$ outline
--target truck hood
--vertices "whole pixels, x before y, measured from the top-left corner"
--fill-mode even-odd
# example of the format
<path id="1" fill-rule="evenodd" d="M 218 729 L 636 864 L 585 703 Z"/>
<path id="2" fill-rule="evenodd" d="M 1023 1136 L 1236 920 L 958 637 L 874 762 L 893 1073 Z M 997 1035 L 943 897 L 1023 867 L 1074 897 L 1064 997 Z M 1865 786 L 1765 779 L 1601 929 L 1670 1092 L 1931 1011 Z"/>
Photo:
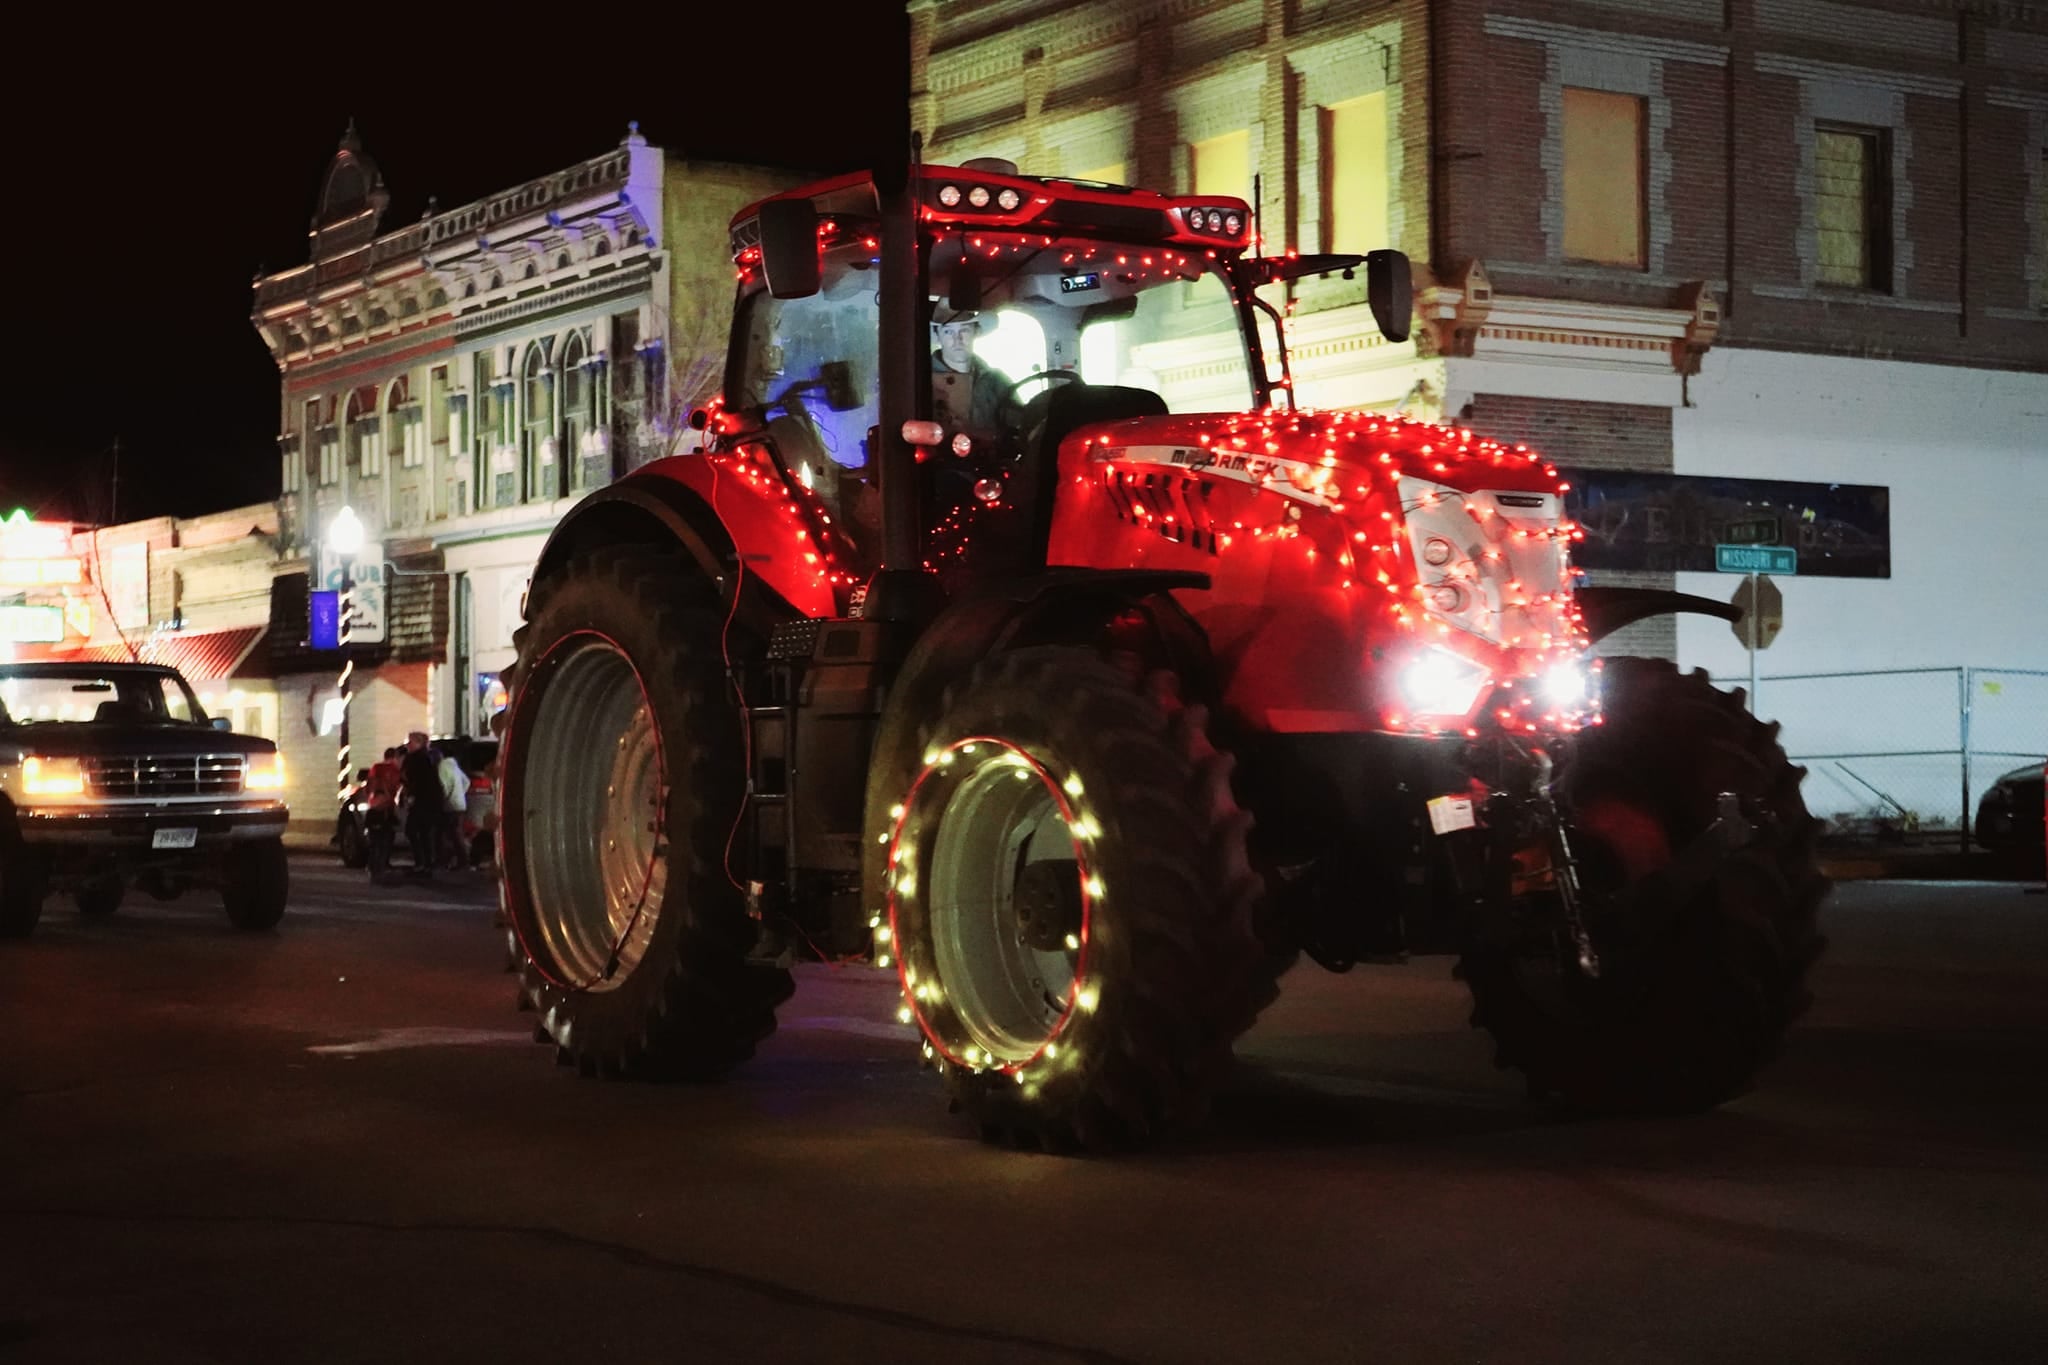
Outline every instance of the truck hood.
<path id="1" fill-rule="evenodd" d="M 0 760 L 11 760 L 30 753 L 53 757 L 82 757 L 105 755 L 263 754 L 275 751 L 277 745 L 264 738 L 221 731 L 202 726 L 71 723 L 46 723 L 21 725 L 0 725 Z"/>

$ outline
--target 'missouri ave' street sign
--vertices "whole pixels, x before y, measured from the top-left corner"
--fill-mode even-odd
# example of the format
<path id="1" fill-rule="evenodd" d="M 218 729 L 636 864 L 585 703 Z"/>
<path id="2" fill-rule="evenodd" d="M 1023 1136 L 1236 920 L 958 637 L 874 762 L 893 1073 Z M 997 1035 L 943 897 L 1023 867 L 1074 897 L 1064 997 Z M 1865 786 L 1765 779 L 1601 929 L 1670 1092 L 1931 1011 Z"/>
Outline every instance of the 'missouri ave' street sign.
<path id="1" fill-rule="evenodd" d="M 1715 549 L 1715 567 L 1717 572 L 1752 574 L 1797 575 L 1797 551 L 1792 547 L 1740 544 L 1716 544 Z"/>

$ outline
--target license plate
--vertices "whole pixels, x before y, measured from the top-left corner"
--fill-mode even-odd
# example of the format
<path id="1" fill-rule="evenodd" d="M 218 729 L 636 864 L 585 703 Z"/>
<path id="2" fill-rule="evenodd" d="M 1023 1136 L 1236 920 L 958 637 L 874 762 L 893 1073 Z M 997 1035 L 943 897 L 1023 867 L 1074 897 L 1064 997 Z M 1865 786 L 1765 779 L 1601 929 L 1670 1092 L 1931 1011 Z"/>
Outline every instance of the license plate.
<path id="1" fill-rule="evenodd" d="M 184 849 L 193 848 L 196 844 L 197 829 L 190 827 L 180 828 L 159 828 L 153 832 L 152 847 L 156 849 Z"/>

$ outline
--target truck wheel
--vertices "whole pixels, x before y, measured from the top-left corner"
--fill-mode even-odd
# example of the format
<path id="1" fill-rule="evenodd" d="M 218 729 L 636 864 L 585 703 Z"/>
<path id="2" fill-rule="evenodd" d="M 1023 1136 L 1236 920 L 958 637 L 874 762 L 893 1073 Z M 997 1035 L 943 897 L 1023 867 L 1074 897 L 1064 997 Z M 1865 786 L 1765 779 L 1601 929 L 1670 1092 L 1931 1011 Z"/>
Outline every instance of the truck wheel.
<path id="1" fill-rule="evenodd" d="M 1249 819 L 1229 796 L 1230 759 L 1209 747 L 1201 707 L 1177 708 L 1170 675 L 1155 674 L 1144 689 L 1089 649 L 1041 646 L 998 656 L 953 692 L 923 739 L 922 765 L 893 815 L 884 949 L 896 946 L 906 1021 L 914 1020 L 952 1099 L 991 1139 L 1032 1141 L 1051 1150 L 1130 1147 L 1202 1115 L 1236 1038 L 1272 993 L 1250 922 L 1259 887 L 1244 854 Z"/>
<path id="2" fill-rule="evenodd" d="M 0 939 L 16 939 L 29 937 L 38 922 L 47 892 L 47 871 L 35 855 L 18 847 L 10 850 L 0 850 Z"/>
<path id="3" fill-rule="evenodd" d="M 639 546 L 583 554 L 532 589 L 506 734 L 501 832 L 505 906 L 522 947 L 522 983 L 561 1059 L 587 1074 L 686 1079 L 713 1078 L 748 1058 L 775 1026 L 774 1009 L 793 989 L 788 971 L 748 961 L 757 936 L 741 891 L 726 874 L 725 853 L 746 790 L 741 723 L 722 665 L 722 623 L 705 585 L 664 554 Z"/>
<path id="4" fill-rule="evenodd" d="M 276 928 L 285 912 L 289 888 L 289 863 L 282 839 L 256 841 L 234 847 L 223 862 L 221 891 L 228 918 L 236 930 L 259 931 Z"/>
<path id="5" fill-rule="evenodd" d="M 80 914 L 91 917 L 101 917 L 113 914 L 119 908 L 126 888 L 120 878 L 114 877 L 92 883 L 73 892 L 73 898 Z"/>
<path id="6" fill-rule="evenodd" d="M 1467 952 L 1459 965 L 1475 999 L 1473 1022 L 1494 1034 L 1500 1064 L 1524 1070 L 1535 1095 L 1594 1112 L 1679 1113 L 1708 1109 L 1745 1091 L 1809 1001 L 1804 979 L 1823 948 L 1816 913 L 1829 885 L 1816 864 L 1818 822 L 1809 815 L 1799 790 L 1803 769 L 1791 766 L 1770 727 L 1747 715 L 1740 695 L 1715 690 L 1701 671 L 1684 676 L 1663 660 L 1607 660 L 1605 722 L 1575 737 L 1557 772 L 1557 788 L 1585 885 L 1587 927 L 1601 962 L 1597 979 L 1582 974 L 1566 936 L 1542 934 Z M 1723 853 L 1703 883 L 1631 910 L 1619 892 L 1664 867 L 1715 821 L 1720 793 L 1735 793 L 1755 831 L 1749 844 Z"/>
<path id="7" fill-rule="evenodd" d="M 363 833 L 348 813 L 344 812 L 338 819 L 336 840 L 342 865 L 350 869 L 361 869 L 367 865 L 369 859 L 367 843 Z"/>

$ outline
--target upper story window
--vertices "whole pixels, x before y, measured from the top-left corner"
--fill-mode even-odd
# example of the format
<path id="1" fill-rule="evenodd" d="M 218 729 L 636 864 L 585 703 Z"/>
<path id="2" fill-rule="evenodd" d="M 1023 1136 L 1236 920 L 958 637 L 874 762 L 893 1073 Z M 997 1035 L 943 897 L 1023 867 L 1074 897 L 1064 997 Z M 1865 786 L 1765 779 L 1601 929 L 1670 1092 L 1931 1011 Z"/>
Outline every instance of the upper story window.
<path id="1" fill-rule="evenodd" d="M 1817 123 L 1814 134 L 1814 203 L 1817 257 L 1815 280 L 1821 285 L 1881 291 L 1892 289 L 1890 222 L 1889 132 L 1885 129 Z"/>
<path id="2" fill-rule="evenodd" d="M 1639 269 L 1646 267 L 1646 222 L 1644 186 L 1645 102 L 1641 96 L 1566 86 L 1562 91 L 1563 169 L 1563 254 L 1568 260 Z"/>
<path id="3" fill-rule="evenodd" d="M 1317 109 L 1319 129 L 1320 240 L 1325 251 L 1362 252 L 1389 246 L 1387 94 L 1382 90 L 1365 95 L 1331 104 Z"/>
<path id="4" fill-rule="evenodd" d="M 2033 304 L 2038 309 L 2048 311 L 2048 147 L 2043 147 L 2035 154 L 2030 199 L 2031 206 L 2032 250 L 2035 263 Z"/>
<path id="5" fill-rule="evenodd" d="M 1189 159 L 1189 187 L 1192 194 L 1234 196 L 1250 202 L 1252 174 L 1249 132 L 1239 130 L 1191 144 Z"/>

